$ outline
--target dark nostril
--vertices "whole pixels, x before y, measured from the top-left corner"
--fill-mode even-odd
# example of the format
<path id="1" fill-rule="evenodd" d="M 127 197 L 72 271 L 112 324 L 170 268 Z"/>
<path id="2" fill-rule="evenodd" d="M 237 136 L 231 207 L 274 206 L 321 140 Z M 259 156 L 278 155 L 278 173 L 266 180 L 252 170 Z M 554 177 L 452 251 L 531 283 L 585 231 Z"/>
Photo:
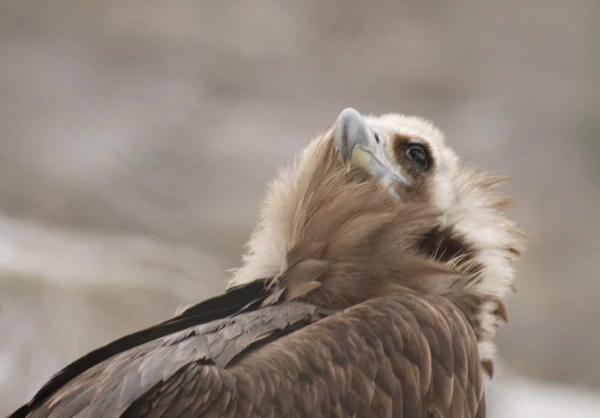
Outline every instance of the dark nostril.
<path id="1" fill-rule="evenodd" d="M 378 144 L 380 143 L 380 139 L 377 133 L 374 134 L 374 135 L 376 143 Z"/>

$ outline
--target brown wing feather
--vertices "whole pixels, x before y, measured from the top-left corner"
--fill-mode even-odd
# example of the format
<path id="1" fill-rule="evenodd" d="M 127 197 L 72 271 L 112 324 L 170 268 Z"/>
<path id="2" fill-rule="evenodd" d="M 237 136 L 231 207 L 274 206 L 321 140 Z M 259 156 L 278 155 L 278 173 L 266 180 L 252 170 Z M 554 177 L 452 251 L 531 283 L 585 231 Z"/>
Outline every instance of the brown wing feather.
<path id="1" fill-rule="evenodd" d="M 146 398 L 149 391 L 160 389 L 161 397 L 156 403 L 168 406 L 174 399 L 177 403 L 176 408 L 184 410 L 188 402 L 195 411 L 207 406 L 218 406 L 222 396 L 228 397 L 236 387 L 235 379 L 221 372 L 234 358 L 246 350 L 317 320 L 322 317 L 317 307 L 303 303 L 293 302 L 282 305 L 270 306 L 254 311 L 200 325 L 139 346 L 117 355 L 89 369 L 59 389 L 28 416 L 33 417 L 69 417 L 73 416 L 98 417 L 118 417 L 137 400 Z M 185 393 L 194 393 L 194 399 L 187 398 Z"/>
<path id="2" fill-rule="evenodd" d="M 240 313 L 254 310 L 262 305 L 277 303 L 282 292 L 273 292 L 269 285 L 270 281 L 265 279 L 242 285 L 230 289 L 225 293 L 201 302 L 187 309 L 179 315 L 166 321 L 120 338 L 81 357 L 61 370 L 49 379 L 30 401 L 11 414 L 9 418 L 23 418 L 41 405 L 57 391 L 86 371 L 110 358 L 146 343 L 183 330 L 189 329 L 197 325 L 206 323 Z"/>
<path id="3" fill-rule="evenodd" d="M 321 417 L 415 417 L 480 418 L 485 416 L 483 383 L 475 335 L 461 312 L 447 300 L 434 296 L 401 295 L 372 300 L 325 318 L 237 358 L 225 368 L 200 361 L 191 361 L 135 401 L 123 417 Z"/>

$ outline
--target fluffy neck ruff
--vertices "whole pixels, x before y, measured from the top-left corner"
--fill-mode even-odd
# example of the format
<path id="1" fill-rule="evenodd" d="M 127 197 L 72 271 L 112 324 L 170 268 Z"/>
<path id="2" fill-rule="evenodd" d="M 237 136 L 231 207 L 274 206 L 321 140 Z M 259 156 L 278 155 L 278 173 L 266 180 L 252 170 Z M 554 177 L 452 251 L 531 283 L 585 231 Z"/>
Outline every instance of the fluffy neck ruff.
<path id="1" fill-rule="evenodd" d="M 505 211 L 513 202 L 497 190 L 495 187 L 507 181 L 506 177 L 492 176 L 473 168 L 458 168 L 448 181 L 451 197 L 442 209 L 443 214 L 439 219 L 438 225 L 424 236 L 418 244 L 421 252 L 466 274 L 462 278 L 438 281 L 437 293 L 447 296 L 462 308 L 473 325 L 479 341 L 479 354 L 489 374 L 493 373 L 493 360 L 495 356 L 495 347 L 494 340 L 497 328 L 508 320 L 502 299 L 514 288 L 515 271 L 513 265 L 520 257 L 525 248 L 525 235 L 506 216 Z"/>
<path id="2" fill-rule="evenodd" d="M 512 287 L 515 273 L 512 265 L 524 248 L 523 234 L 503 214 L 509 201 L 495 191 L 493 187 L 503 180 L 472 169 L 458 169 L 448 181 L 453 196 L 437 211 L 421 203 L 400 202 L 361 171 L 343 167 L 333 149 L 330 129 L 324 136 L 314 139 L 300 156 L 293 167 L 282 170 L 270 185 L 262 209 L 259 223 L 247 245 L 242 267 L 236 270 L 228 288 L 260 279 L 289 280 L 302 284 L 292 291 L 293 296 L 303 295 L 318 287 L 329 306 L 358 302 L 356 295 L 363 299 L 383 294 L 392 286 L 438 294 L 450 298 L 463 310 L 473 326 L 478 337 L 480 357 L 491 376 L 495 351 L 493 341 L 497 327 L 507 318 L 502 299 Z M 426 280 L 440 273 L 445 274 L 445 279 Z M 451 270 L 463 272 L 461 276 L 450 274 Z M 330 280 L 322 280 L 324 273 Z M 427 259 L 438 263 L 426 263 Z"/>
<path id="3" fill-rule="evenodd" d="M 428 291 L 427 278 L 442 275 L 456 277 L 456 272 L 433 259 L 420 255 L 415 244 L 436 222 L 440 212 L 423 204 L 400 202 L 376 181 L 359 168 L 344 167 L 334 150 L 331 134 L 312 142 L 302 155 L 294 168 L 283 171 L 270 186 L 259 224 L 248 244 L 248 252 L 244 257 L 244 264 L 235 274 L 230 287 L 262 278 L 270 278 L 284 283 L 292 298 L 304 295 L 318 287 L 320 301 L 332 308 L 347 306 L 389 292 L 391 287 Z"/>

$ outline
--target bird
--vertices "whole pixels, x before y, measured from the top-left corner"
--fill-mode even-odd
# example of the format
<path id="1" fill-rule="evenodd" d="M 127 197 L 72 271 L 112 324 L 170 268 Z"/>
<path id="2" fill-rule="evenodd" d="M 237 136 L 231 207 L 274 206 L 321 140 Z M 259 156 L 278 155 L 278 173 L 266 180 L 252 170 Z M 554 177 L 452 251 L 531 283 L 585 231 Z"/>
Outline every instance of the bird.
<path id="1" fill-rule="evenodd" d="M 36 417 L 445 417 L 485 417 L 485 379 L 493 376 L 496 330 L 508 320 L 503 298 L 515 288 L 515 265 L 525 248 L 526 236 L 505 214 L 512 201 L 495 187 L 508 180 L 462 163 L 437 127 L 420 117 L 397 114 L 365 115 L 353 108 L 345 108 L 330 126 L 310 141 L 293 164 L 283 168 L 269 184 L 257 224 L 246 246 L 242 261 L 222 293 L 183 310 L 163 322 L 118 339 L 79 358 L 51 377 L 31 399 L 8 417 Z"/>

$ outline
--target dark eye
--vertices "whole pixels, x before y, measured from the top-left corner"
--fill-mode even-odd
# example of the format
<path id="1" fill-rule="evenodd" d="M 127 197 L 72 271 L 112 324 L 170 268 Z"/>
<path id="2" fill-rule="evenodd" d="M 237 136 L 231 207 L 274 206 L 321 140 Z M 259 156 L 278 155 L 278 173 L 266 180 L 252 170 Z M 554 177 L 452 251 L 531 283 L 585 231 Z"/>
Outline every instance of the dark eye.
<path id="1" fill-rule="evenodd" d="M 424 171 L 429 168 L 429 160 L 427 150 L 424 145 L 418 144 L 413 144 L 408 147 L 406 151 L 406 155 L 413 161 Z"/>

